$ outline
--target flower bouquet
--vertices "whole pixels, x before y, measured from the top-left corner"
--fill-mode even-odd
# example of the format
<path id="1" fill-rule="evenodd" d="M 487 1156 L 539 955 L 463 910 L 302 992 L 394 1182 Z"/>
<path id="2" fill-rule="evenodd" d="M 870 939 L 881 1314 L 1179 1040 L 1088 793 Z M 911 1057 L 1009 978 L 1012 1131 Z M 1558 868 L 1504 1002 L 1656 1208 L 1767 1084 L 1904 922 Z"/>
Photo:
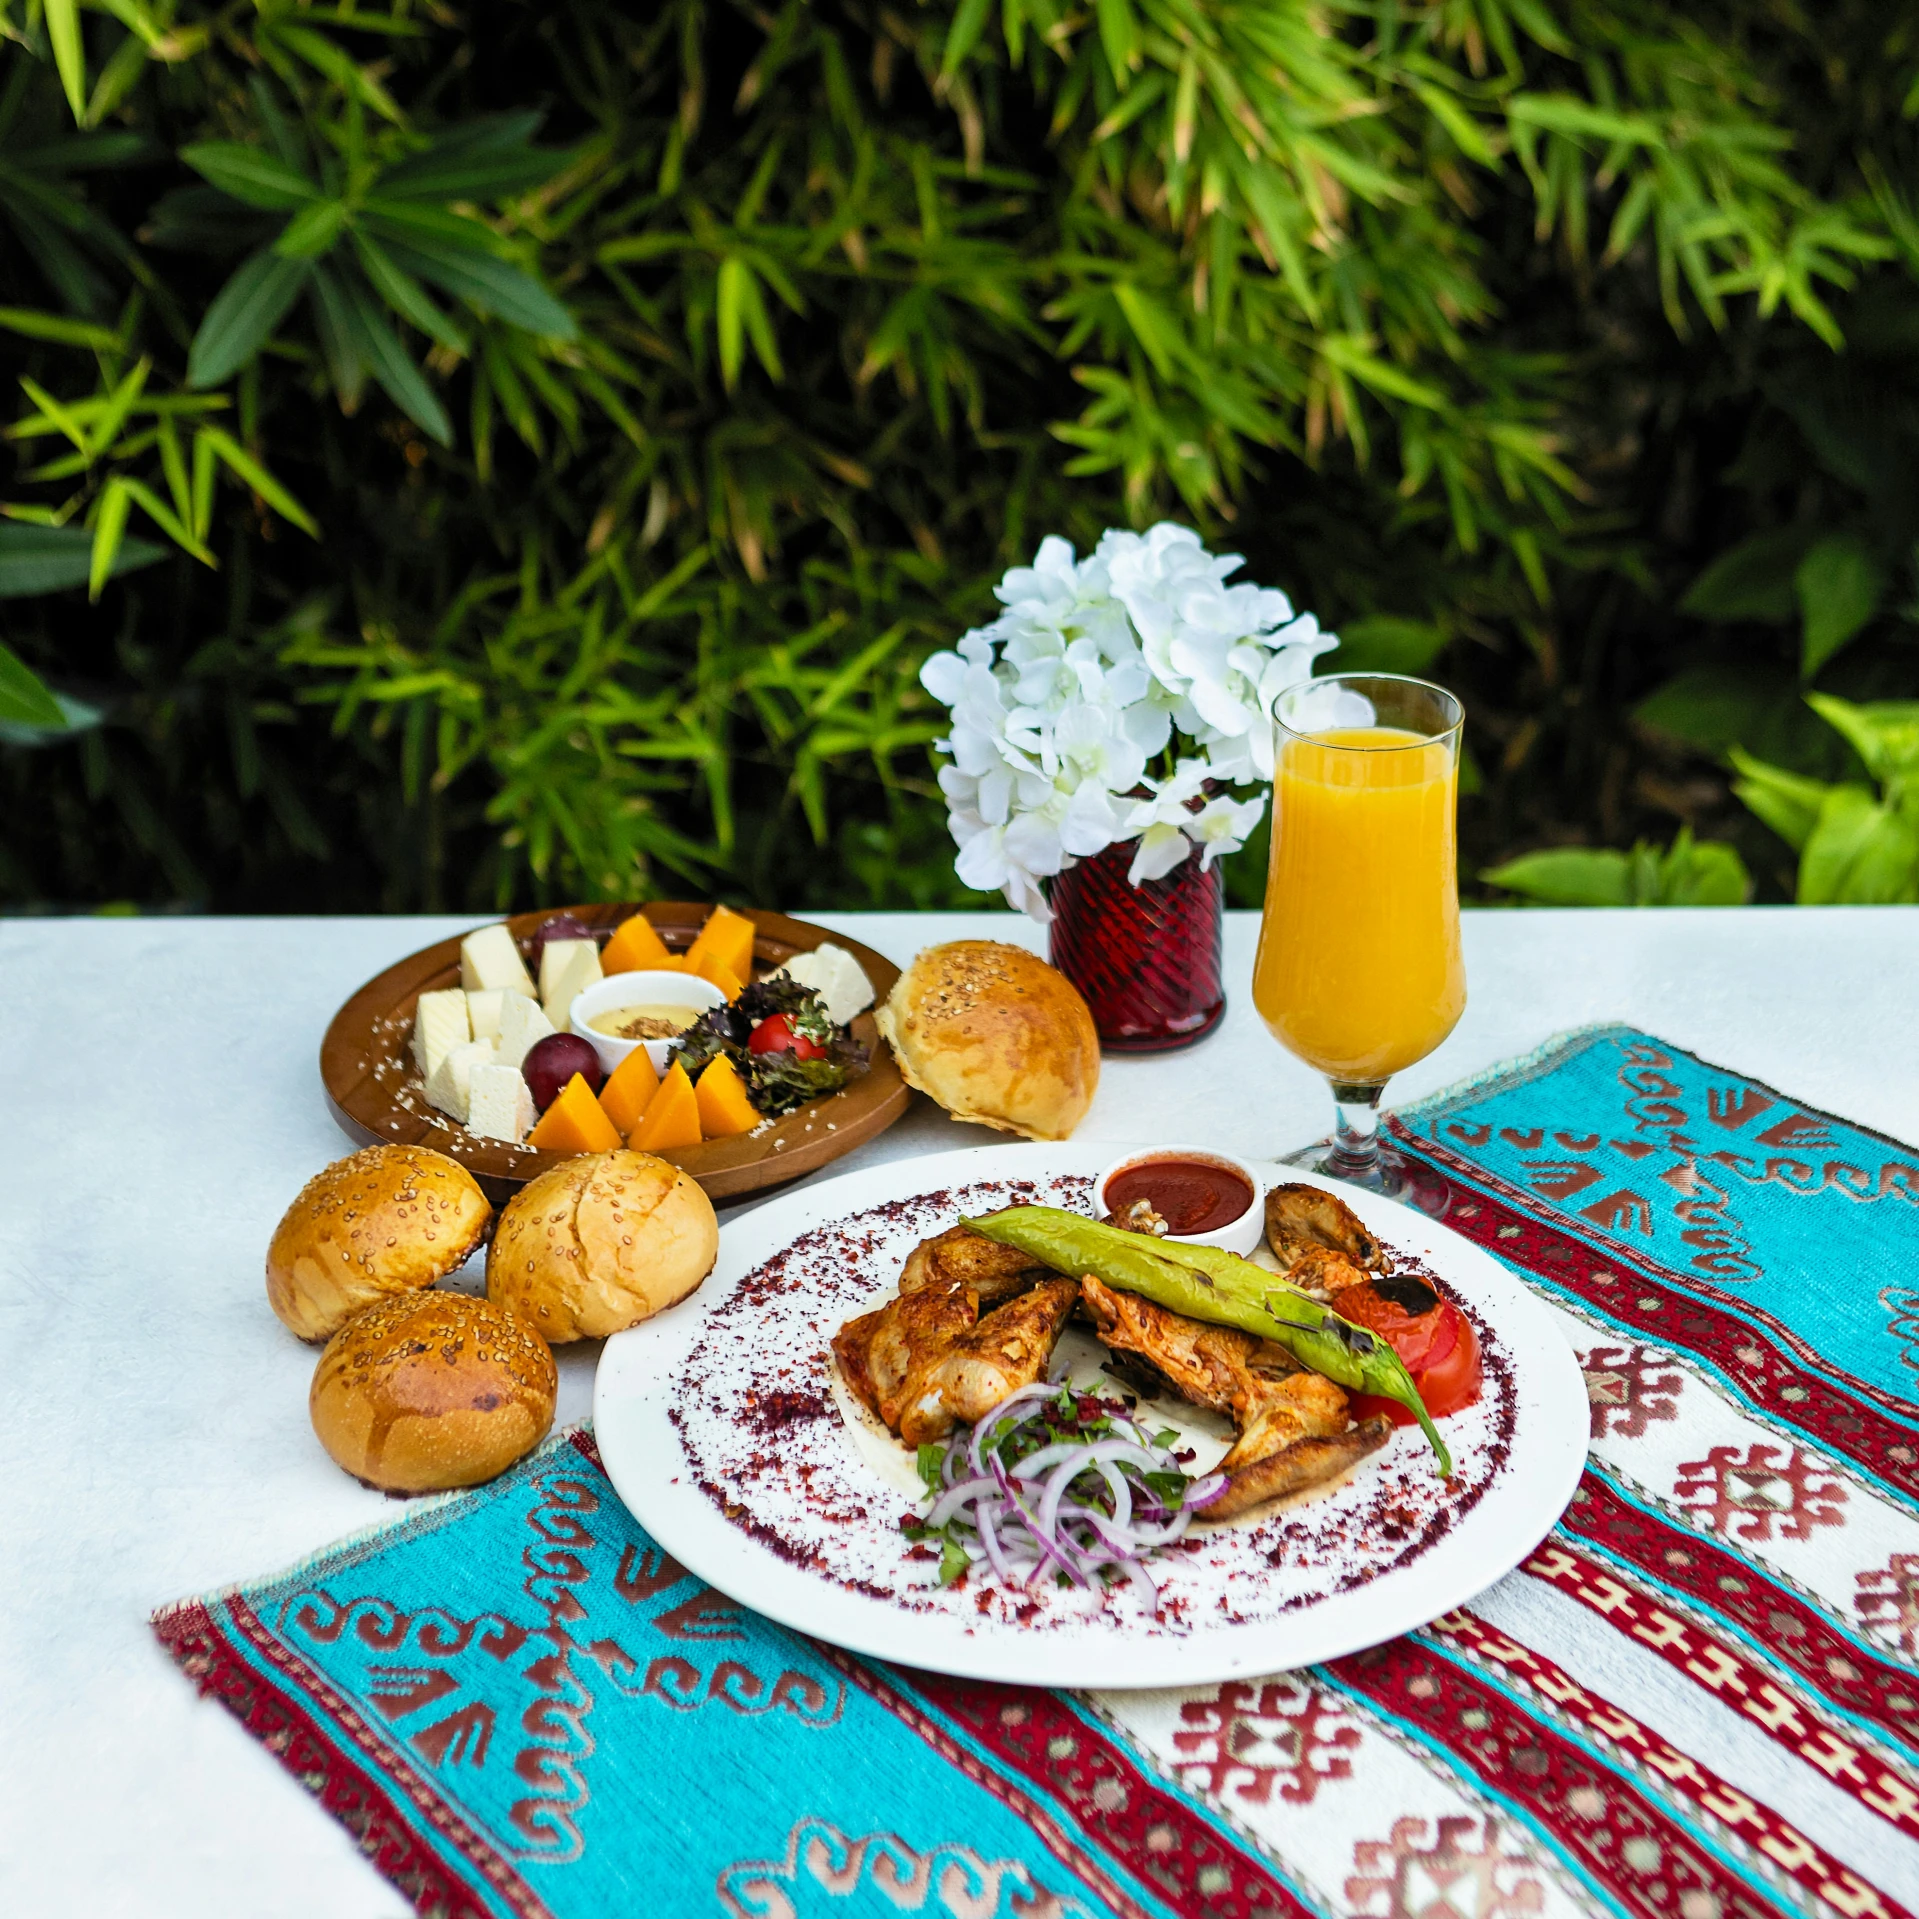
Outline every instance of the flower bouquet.
<path id="1" fill-rule="evenodd" d="M 1209 554 L 1191 530 L 1163 523 L 1143 535 L 1110 530 L 1084 561 L 1059 537 L 1044 540 L 1032 566 L 1010 569 L 995 591 L 1005 611 L 924 664 L 921 683 L 953 716 L 939 778 L 958 850 L 956 873 L 971 887 L 1002 890 L 1009 903 L 1051 927 L 1052 959 L 1085 994 L 1106 1044 L 1143 1050 L 1187 1043 L 1211 1029 L 1224 1007 L 1218 978 L 1222 892 L 1215 860 L 1241 846 L 1260 819 L 1273 769 L 1273 705 L 1337 640 L 1275 590 L 1226 582 L 1243 560 Z"/>

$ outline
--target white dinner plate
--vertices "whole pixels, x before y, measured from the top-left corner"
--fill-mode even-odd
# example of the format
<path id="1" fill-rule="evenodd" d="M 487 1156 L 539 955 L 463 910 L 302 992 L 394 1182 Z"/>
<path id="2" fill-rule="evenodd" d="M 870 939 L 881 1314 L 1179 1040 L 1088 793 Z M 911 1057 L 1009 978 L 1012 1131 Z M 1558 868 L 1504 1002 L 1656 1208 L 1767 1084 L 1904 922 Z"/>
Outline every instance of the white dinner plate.
<path id="1" fill-rule="evenodd" d="M 900 1531 L 918 1487 L 909 1455 L 859 1412 L 838 1382 L 828 1343 L 841 1323 L 892 1295 L 907 1251 L 961 1216 L 1024 1200 L 1085 1208 L 1091 1180 L 1120 1150 L 1111 1145 L 1007 1145 L 910 1159 L 812 1184 L 725 1226 L 713 1275 L 681 1305 L 607 1342 L 597 1374 L 594 1413 L 600 1455 L 622 1499 L 658 1544 L 709 1585 L 796 1630 L 859 1652 L 963 1677 L 1070 1687 L 1187 1686 L 1306 1665 L 1387 1640 L 1461 1605 L 1516 1566 L 1548 1532 L 1572 1496 L 1586 1455 L 1589 1408 L 1577 1362 L 1542 1306 L 1491 1256 L 1443 1226 L 1397 1204 L 1327 1180 L 1389 1248 L 1422 1263 L 1473 1316 L 1487 1358 L 1482 1401 L 1441 1423 L 1457 1469 L 1442 1482 L 1418 1428 L 1404 1428 L 1332 1490 L 1246 1521 L 1195 1530 L 1198 1546 L 1155 1556 L 1161 1610 L 1149 1613 L 1128 1585 L 1102 1595 L 1006 1587 L 976 1572 L 954 1589 L 937 1588 L 934 1560 Z M 1154 1420 L 1189 1433 L 1203 1472 L 1229 1439 L 1224 1426 L 1166 1396 L 1149 1403 Z M 1070 1335 L 1076 1378 L 1088 1378 L 1104 1355 L 1087 1335 Z"/>

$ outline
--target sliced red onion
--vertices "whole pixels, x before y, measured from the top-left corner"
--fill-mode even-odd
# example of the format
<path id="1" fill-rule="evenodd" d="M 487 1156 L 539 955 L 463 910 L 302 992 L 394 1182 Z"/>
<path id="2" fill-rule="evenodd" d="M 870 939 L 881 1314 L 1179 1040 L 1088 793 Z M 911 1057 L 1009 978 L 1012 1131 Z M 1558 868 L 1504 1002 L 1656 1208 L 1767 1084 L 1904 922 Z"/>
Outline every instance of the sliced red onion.
<path id="1" fill-rule="evenodd" d="M 1038 1382 L 1009 1396 L 967 1434 L 955 1433 L 941 1458 L 930 1508 L 922 1524 L 959 1546 L 971 1563 L 988 1567 L 1002 1583 L 1031 1585 L 1048 1576 L 1094 1590 L 1115 1578 L 1127 1579 L 1146 1605 L 1157 1608 L 1158 1588 L 1142 1560 L 1186 1535 L 1196 1511 L 1218 1498 L 1227 1484 L 1219 1473 L 1189 1479 L 1169 1451 L 1112 1402 L 1065 1388 L 1073 1404 L 1062 1415 L 1059 1382 Z M 1003 1454 L 1024 1427 L 1041 1420 L 1045 1428 L 1082 1423 L 1078 1408 L 1092 1397 L 1108 1430 L 1102 1437 L 1047 1441 L 1009 1466 Z M 1147 1477 L 1176 1474 L 1185 1490 L 1177 1505 L 1169 1505 Z"/>

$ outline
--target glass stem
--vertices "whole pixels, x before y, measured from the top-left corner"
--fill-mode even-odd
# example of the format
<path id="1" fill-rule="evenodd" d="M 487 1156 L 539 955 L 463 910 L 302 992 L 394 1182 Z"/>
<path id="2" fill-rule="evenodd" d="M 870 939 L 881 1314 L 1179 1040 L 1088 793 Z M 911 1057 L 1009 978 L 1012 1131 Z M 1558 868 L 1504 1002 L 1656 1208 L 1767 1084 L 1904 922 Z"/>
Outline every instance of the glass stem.
<path id="1" fill-rule="evenodd" d="M 1325 1173 L 1377 1191 L 1382 1185 L 1378 1135 L 1379 1107 L 1385 1083 L 1363 1084 L 1329 1081 L 1336 1105 L 1336 1129 L 1333 1143 L 1321 1166 Z"/>

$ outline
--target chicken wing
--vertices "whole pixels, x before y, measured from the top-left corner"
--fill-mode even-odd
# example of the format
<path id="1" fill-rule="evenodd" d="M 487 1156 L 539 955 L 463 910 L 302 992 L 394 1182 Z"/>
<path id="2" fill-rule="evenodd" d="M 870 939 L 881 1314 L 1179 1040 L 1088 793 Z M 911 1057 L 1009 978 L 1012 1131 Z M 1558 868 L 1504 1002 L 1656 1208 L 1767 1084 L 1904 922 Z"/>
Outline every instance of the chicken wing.
<path id="1" fill-rule="evenodd" d="M 1288 1278 L 1305 1289 L 1330 1295 L 1365 1280 L 1369 1272 L 1390 1273 L 1392 1261 L 1380 1243 L 1342 1200 L 1318 1187 L 1302 1183 L 1288 1183 L 1271 1188 L 1266 1199 L 1267 1240 Z"/>
<path id="2" fill-rule="evenodd" d="M 1234 1329 L 1200 1323 L 1129 1293 L 1116 1291 L 1089 1274 L 1080 1280 L 1080 1295 L 1104 1344 L 1148 1360 L 1185 1399 L 1231 1416 L 1239 1433 L 1236 1442 L 1218 1466 L 1230 1479 L 1226 1492 L 1206 1510 L 1208 1519 L 1228 1519 L 1268 1500 L 1324 1483 L 1385 1443 L 1391 1428 L 1382 1418 L 1352 1426 L 1346 1394 L 1336 1383 L 1298 1366 L 1282 1346 Z"/>

